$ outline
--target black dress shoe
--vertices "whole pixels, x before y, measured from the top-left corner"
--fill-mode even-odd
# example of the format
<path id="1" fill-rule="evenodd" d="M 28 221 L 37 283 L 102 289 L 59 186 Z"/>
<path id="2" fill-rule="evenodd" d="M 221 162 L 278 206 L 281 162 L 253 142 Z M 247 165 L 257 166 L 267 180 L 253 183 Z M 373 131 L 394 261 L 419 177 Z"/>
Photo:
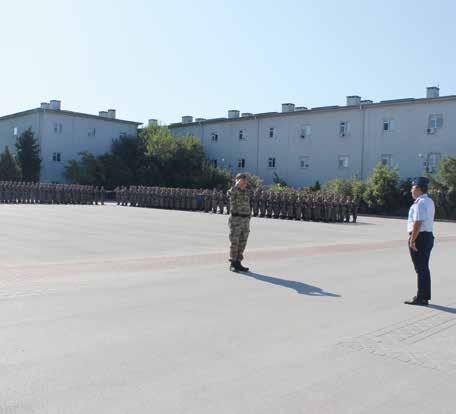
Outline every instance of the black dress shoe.
<path id="1" fill-rule="evenodd" d="M 415 297 L 411 300 L 405 301 L 404 303 L 408 305 L 426 306 L 428 306 L 428 300 L 420 299 L 417 297 Z"/>

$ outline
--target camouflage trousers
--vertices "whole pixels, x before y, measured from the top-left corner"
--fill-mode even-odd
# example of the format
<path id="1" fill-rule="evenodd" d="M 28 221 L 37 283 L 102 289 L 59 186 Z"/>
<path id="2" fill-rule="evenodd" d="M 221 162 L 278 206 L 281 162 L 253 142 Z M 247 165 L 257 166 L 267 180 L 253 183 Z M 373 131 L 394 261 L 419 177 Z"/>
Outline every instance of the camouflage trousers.
<path id="1" fill-rule="evenodd" d="M 243 254 L 246 247 L 247 242 L 250 230 L 250 217 L 236 217 L 230 216 L 228 224 L 229 226 L 229 237 L 231 245 L 230 246 L 230 261 L 242 261 L 244 257 Z"/>

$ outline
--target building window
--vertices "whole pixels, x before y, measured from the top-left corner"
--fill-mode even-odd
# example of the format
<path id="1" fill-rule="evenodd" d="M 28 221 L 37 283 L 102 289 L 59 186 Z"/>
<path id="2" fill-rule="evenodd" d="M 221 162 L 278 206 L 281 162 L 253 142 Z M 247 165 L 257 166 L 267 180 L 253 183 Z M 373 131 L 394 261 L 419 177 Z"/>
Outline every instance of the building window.
<path id="1" fill-rule="evenodd" d="M 381 164 L 385 166 L 390 167 L 392 166 L 392 155 L 390 154 L 382 154 L 381 157 Z"/>
<path id="2" fill-rule="evenodd" d="M 389 132 L 394 130 L 395 125 L 394 124 L 394 120 L 392 119 L 388 119 L 390 120 L 384 120 L 383 123 L 383 132 Z"/>
<path id="3" fill-rule="evenodd" d="M 271 168 L 275 168 L 276 166 L 276 158 L 272 157 L 271 156 L 268 160 L 268 167 Z"/>
<path id="4" fill-rule="evenodd" d="M 218 134 L 216 132 L 212 132 L 211 135 L 211 141 L 215 143 L 216 142 L 218 142 Z"/>
<path id="5" fill-rule="evenodd" d="M 59 152 L 54 152 L 52 158 L 54 162 L 61 162 L 61 153 Z"/>
<path id="6" fill-rule="evenodd" d="M 346 121 L 341 121 L 339 125 L 339 136 L 342 137 L 348 136 L 350 132 L 350 123 Z"/>
<path id="7" fill-rule="evenodd" d="M 433 114 L 429 116 L 428 127 L 428 133 L 431 133 L 438 129 L 444 128 L 443 127 L 443 115 L 441 114 Z"/>
<path id="8" fill-rule="evenodd" d="M 13 136 L 17 137 L 18 135 L 18 127 L 14 127 L 13 130 Z"/>
<path id="9" fill-rule="evenodd" d="M 310 157 L 308 156 L 301 156 L 299 159 L 299 164 L 301 169 L 308 169 L 310 166 Z"/>
<path id="10" fill-rule="evenodd" d="M 275 136 L 275 129 L 274 127 L 270 127 L 269 130 L 269 135 L 268 133 L 269 138 L 274 138 Z"/>
<path id="11" fill-rule="evenodd" d="M 88 136 L 91 137 L 95 137 L 96 135 L 96 128 L 89 128 L 88 131 Z"/>
<path id="12" fill-rule="evenodd" d="M 430 153 L 428 156 L 428 172 L 431 173 L 436 173 L 438 170 L 439 165 L 441 160 L 441 154 L 439 153 Z"/>
<path id="13" fill-rule="evenodd" d="M 349 167 L 349 156 L 345 155 L 340 155 L 338 158 L 338 167 L 341 169 L 345 169 Z"/>
<path id="14" fill-rule="evenodd" d="M 240 141 L 247 140 L 246 134 L 244 130 L 239 130 L 239 139 Z"/>
<path id="15" fill-rule="evenodd" d="M 245 159 L 239 159 L 238 162 L 238 168 L 240 169 L 244 169 L 245 167 Z"/>
<path id="16" fill-rule="evenodd" d="M 310 125 L 306 125 L 301 127 L 300 138 L 305 139 L 309 137 L 310 137 L 311 133 L 311 127 Z"/>
<path id="17" fill-rule="evenodd" d="M 211 165 L 215 168 L 217 168 L 218 164 L 217 159 L 213 159 L 209 161 L 210 165 Z"/>
<path id="18" fill-rule="evenodd" d="M 60 123 L 54 123 L 54 132 L 56 133 L 60 133 L 60 135 L 63 131 L 63 125 Z"/>
<path id="19" fill-rule="evenodd" d="M 127 133 L 125 132 L 121 132 L 119 135 L 120 138 L 126 138 L 127 137 Z"/>

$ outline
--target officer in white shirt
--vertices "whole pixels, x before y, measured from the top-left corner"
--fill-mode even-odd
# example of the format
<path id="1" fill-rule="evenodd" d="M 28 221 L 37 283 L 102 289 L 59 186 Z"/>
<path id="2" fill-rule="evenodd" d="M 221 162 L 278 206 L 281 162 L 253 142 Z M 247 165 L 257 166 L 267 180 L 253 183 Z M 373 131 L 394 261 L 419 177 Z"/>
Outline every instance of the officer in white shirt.
<path id="1" fill-rule="evenodd" d="M 409 211 L 407 228 L 409 235 L 409 250 L 417 276 L 417 294 L 413 299 L 404 302 L 406 304 L 427 306 L 431 296 L 431 278 L 429 266 L 429 261 L 431 252 L 434 245 L 434 237 L 433 232 L 435 209 L 434 201 L 427 194 L 428 190 L 429 180 L 425 177 L 418 177 L 413 182 L 411 191 L 414 202 Z"/>

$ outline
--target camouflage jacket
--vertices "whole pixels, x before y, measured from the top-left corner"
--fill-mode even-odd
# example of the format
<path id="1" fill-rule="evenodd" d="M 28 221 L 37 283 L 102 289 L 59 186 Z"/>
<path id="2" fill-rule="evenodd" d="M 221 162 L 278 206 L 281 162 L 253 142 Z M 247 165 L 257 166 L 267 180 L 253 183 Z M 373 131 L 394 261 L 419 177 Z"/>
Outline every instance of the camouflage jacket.
<path id="1" fill-rule="evenodd" d="M 242 190 L 237 186 L 233 186 L 229 191 L 228 189 L 228 193 L 230 200 L 230 206 L 231 214 L 233 215 L 250 216 L 251 212 L 250 203 L 250 192 L 248 189 Z"/>

